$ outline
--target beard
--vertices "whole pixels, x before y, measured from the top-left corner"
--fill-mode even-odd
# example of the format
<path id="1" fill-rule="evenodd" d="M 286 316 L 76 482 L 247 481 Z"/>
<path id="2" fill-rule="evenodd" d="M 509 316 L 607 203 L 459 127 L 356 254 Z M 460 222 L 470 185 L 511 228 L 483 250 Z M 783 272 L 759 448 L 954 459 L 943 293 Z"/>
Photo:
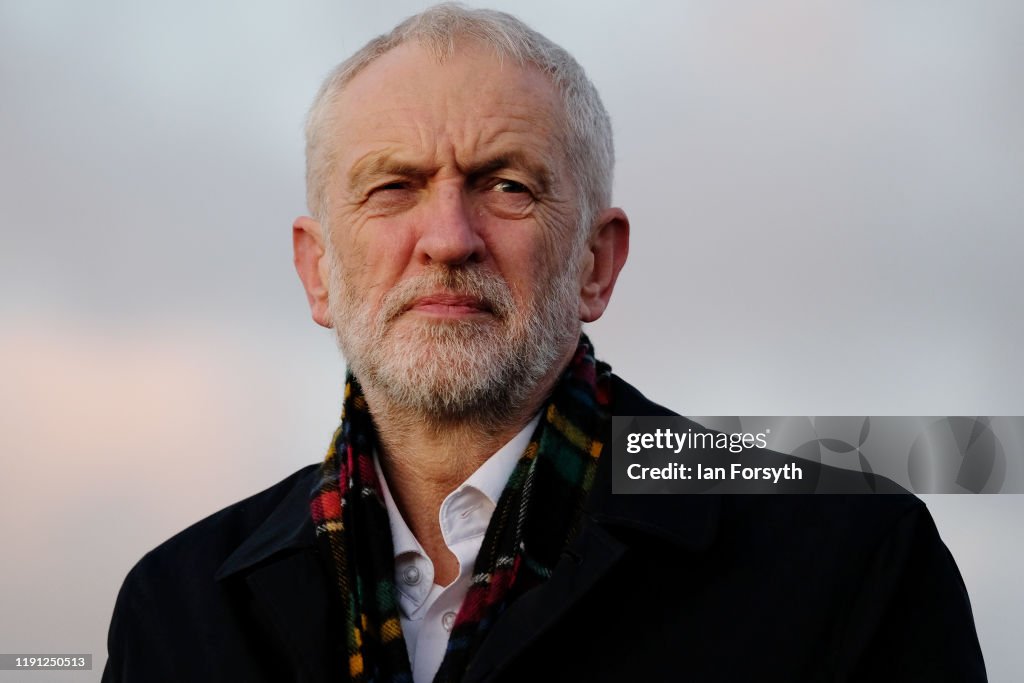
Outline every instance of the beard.
<path id="1" fill-rule="evenodd" d="M 556 365 L 577 342 L 581 327 L 578 316 L 579 297 L 576 273 L 569 270 L 557 272 L 543 284 L 526 311 L 518 307 L 507 283 L 499 276 L 476 267 L 439 265 L 401 282 L 385 294 L 375 314 L 371 302 L 360 298 L 335 258 L 330 259 L 331 313 L 340 348 L 351 370 L 365 388 L 370 387 L 384 397 L 390 405 L 432 425 L 455 421 L 471 422 L 486 428 L 497 428 L 530 407 L 539 386 L 557 369 Z M 475 298 L 490 315 L 453 320 L 403 315 L 418 298 L 441 292 Z"/>

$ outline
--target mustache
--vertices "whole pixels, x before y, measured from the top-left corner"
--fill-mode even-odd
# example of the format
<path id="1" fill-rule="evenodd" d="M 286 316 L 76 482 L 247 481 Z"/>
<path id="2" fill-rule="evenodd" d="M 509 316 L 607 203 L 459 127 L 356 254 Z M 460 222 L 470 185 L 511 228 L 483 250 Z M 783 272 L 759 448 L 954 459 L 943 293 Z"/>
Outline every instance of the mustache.
<path id="1" fill-rule="evenodd" d="M 444 266 L 429 270 L 401 282 L 389 291 L 383 298 L 378 316 L 378 323 L 386 324 L 398 317 L 420 298 L 440 294 L 470 297 L 479 301 L 501 320 L 506 319 L 514 313 L 515 303 L 510 287 L 500 276 L 475 268 L 453 268 Z"/>

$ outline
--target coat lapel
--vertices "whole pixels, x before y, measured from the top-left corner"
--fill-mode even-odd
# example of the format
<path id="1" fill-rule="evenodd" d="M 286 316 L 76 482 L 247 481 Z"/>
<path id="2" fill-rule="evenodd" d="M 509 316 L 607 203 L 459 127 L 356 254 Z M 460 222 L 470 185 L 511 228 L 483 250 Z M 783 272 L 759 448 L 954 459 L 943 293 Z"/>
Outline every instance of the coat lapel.
<path id="1" fill-rule="evenodd" d="M 342 680 L 348 670 L 343 644 L 343 631 L 335 621 L 337 612 L 332 610 L 333 598 L 327 591 L 330 587 L 329 579 L 313 549 L 290 554 L 253 569 L 245 577 L 257 611 L 266 623 L 271 634 L 280 644 L 290 660 L 291 670 L 297 673 L 296 680 L 312 683 Z"/>
<path id="2" fill-rule="evenodd" d="M 545 635 L 554 625 L 629 553 L 629 539 L 642 535 L 677 545 L 693 554 L 703 552 L 710 546 L 717 532 L 721 499 L 716 495 L 707 494 L 688 496 L 611 494 L 612 459 L 610 452 L 600 458 L 593 488 L 586 504 L 580 532 L 565 550 L 549 580 L 514 601 L 496 621 L 467 670 L 463 683 L 473 683 L 490 679 L 522 654 L 531 643 Z"/>
<path id="3" fill-rule="evenodd" d="M 533 640 L 542 636 L 572 605 L 589 592 L 593 585 L 609 571 L 622 556 L 626 548 L 596 525 L 587 525 L 563 554 L 550 579 L 513 602 L 495 623 L 468 668 L 462 683 L 471 683 L 488 679 L 520 655 Z"/>

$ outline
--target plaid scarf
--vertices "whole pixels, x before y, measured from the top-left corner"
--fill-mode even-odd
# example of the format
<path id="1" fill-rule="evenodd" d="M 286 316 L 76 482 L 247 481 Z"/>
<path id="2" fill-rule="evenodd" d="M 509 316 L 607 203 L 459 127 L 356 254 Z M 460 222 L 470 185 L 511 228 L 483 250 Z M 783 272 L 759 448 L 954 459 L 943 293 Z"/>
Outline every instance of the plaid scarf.
<path id="1" fill-rule="evenodd" d="M 582 334 L 576 353 L 543 409 L 543 416 L 500 497 L 483 540 L 468 592 L 450 633 L 446 653 L 434 683 L 458 682 L 495 620 L 514 599 L 549 578 L 563 548 L 577 531 L 583 502 L 590 489 L 603 444 L 600 439 L 609 418 L 611 368 L 595 359 L 591 343 Z M 310 505 L 319 545 L 326 558 L 345 612 L 349 680 L 356 682 L 412 683 L 411 668 L 400 625 L 392 541 L 382 490 L 372 461 L 377 437 L 359 382 L 350 374 L 347 378 L 342 420 L 329 449 Z"/>

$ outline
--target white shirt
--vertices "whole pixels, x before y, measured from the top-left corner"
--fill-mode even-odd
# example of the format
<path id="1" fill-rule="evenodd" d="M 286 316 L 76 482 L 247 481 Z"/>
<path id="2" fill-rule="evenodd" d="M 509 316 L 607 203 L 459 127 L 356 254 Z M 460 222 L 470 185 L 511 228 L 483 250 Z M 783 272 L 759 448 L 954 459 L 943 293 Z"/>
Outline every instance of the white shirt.
<path id="1" fill-rule="evenodd" d="M 512 472 L 527 446 L 540 418 L 539 413 L 534 419 L 475 471 L 471 476 L 444 499 L 439 511 L 439 522 L 445 544 L 459 562 L 458 577 L 448 587 L 434 584 L 434 569 L 432 563 L 402 517 L 391 494 L 376 457 L 374 461 L 388 513 L 395 555 L 395 582 L 398 589 L 400 620 L 415 683 L 430 683 L 439 668 L 446 650 L 449 633 L 470 585 L 473 568 L 492 514 Z"/>

